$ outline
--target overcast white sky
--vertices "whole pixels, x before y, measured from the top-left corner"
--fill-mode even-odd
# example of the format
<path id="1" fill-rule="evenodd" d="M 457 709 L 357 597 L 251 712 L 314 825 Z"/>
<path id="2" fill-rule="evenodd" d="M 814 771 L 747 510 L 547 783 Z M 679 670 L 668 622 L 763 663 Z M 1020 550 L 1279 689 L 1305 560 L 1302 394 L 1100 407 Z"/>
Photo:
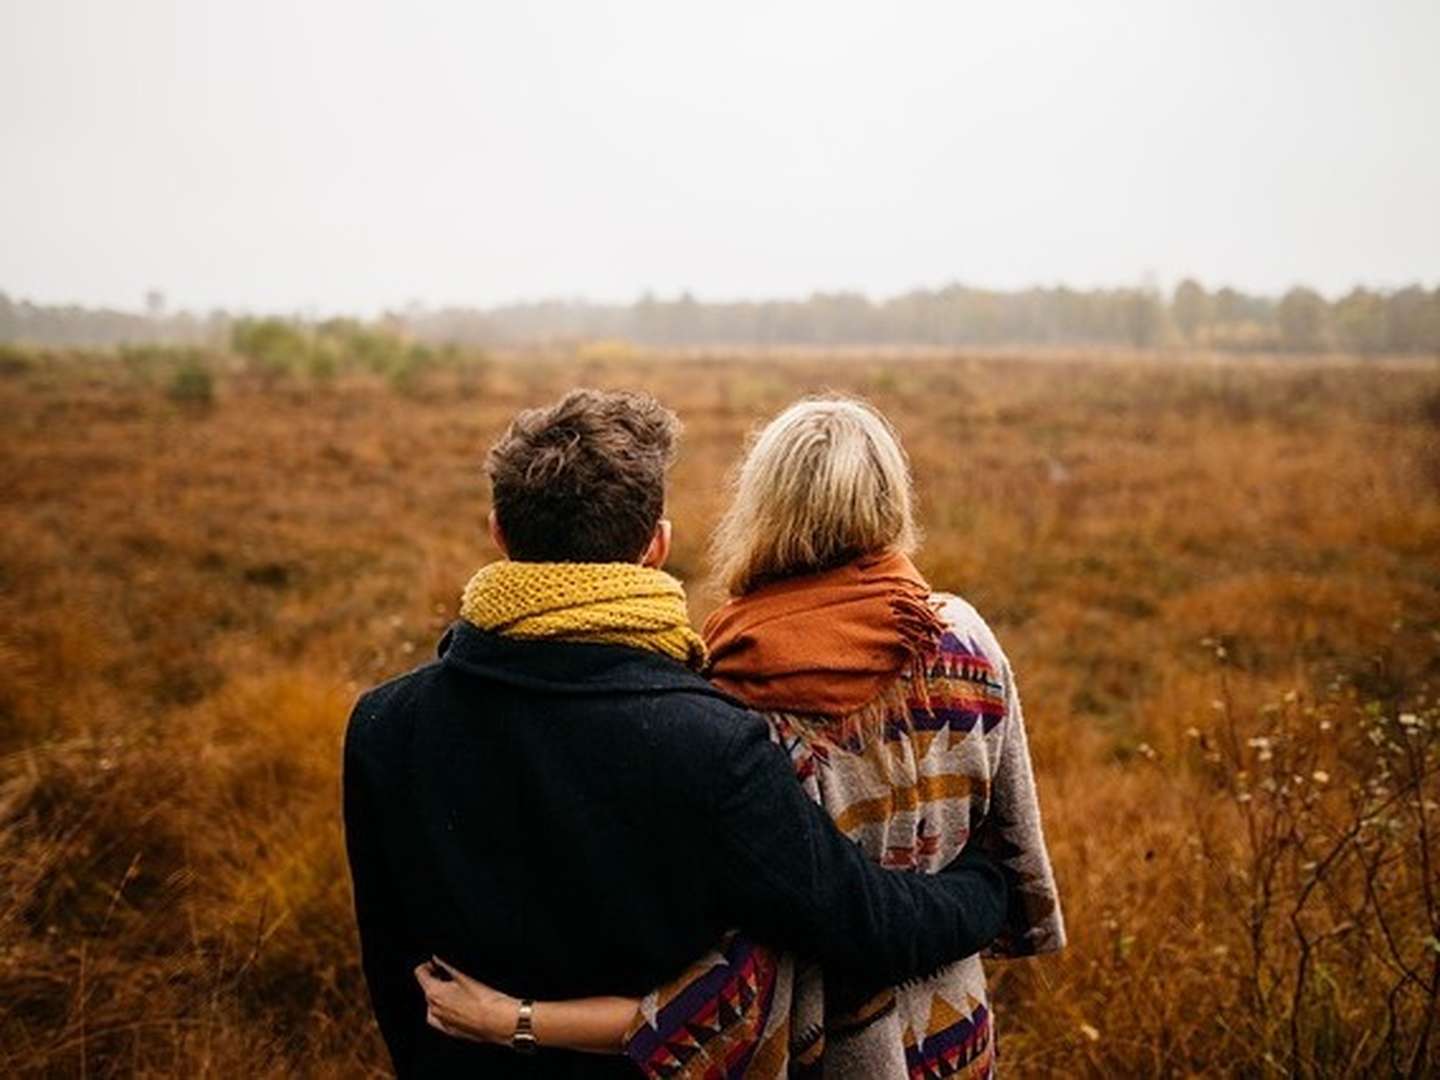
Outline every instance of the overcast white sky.
<path id="1" fill-rule="evenodd" d="M 399 0 L 0 0 L 0 290 L 34 299 L 138 307 L 146 287 L 163 288 L 173 306 L 371 311 L 408 302 L 486 304 L 524 297 L 575 295 L 618 300 L 688 288 L 703 298 L 798 296 L 816 289 L 859 289 L 876 296 L 954 281 L 987 286 L 1131 284 L 1152 271 L 1166 286 L 1185 273 L 1262 292 L 1308 282 L 1328 291 L 1440 278 L 1440 1 L 1282 0 L 878 3 Z"/>

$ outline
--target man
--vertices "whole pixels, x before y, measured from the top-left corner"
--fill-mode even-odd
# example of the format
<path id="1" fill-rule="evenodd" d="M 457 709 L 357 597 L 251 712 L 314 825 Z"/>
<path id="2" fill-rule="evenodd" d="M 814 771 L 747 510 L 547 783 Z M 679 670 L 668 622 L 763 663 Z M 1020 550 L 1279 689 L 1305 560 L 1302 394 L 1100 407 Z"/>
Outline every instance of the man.
<path id="1" fill-rule="evenodd" d="M 936 876 L 884 871 L 867 861 L 798 786 L 786 755 L 770 743 L 764 723 L 699 677 L 705 648 L 688 624 L 683 589 L 659 568 L 668 556 L 672 527 L 663 517 L 664 483 L 679 423 L 649 396 L 576 390 L 551 408 L 522 413 L 489 454 L 492 539 L 509 558 L 481 569 L 465 589 L 460 618 L 441 639 L 438 660 L 362 695 L 347 730 L 344 782 L 346 830 L 365 973 L 383 1035 L 401 1076 L 633 1076 L 627 1059 L 542 1050 L 533 1054 L 449 1038 L 429 1027 L 413 969 L 436 954 L 493 985 L 540 1000 L 623 992 L 637 997 L 673 976 L 736 926 L 758 940 L 814 956 L 845 985 L 878 988 L 904 981 L 979 950 L 997 933 L 1004 913 L 1005 883 L 996 865 L 971 854 Z M 514 1047 L 528 1049 L 528 1015 L 517 1009 Z"/>

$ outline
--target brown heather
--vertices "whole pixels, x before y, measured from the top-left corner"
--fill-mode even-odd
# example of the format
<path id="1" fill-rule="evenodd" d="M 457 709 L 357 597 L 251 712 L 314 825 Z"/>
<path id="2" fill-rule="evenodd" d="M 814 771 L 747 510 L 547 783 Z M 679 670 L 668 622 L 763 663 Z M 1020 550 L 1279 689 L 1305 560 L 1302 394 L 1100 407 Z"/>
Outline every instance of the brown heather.
<path id="1" fill-rule="evenodd" d="M 646 387 L 679 412 L 687 428 L 672 480 L 676 572 L 690 580 L 697 619 L 717 598 L 699 584 L 705 542 L 724 504 L 724 478 L 751 427 L 802 394 L 828 389 L 864 394 L 894 420 L 913 460 L 926 539 L 918 560 L 935 585 L 963 593 L 991 620 L 1017 668 L 1072 946 L 1055 959 L 994 965 L 1003 1067 L 1011 1075 L 1425 1075 L 1434 1071 L 1440 948 L 1440 752 L 1440 371 L 1432 364 L 1055 356 L 651 356 L 620 353 L 439 364 L 400 389 L 371 374 L 262 380 L 210 360 L 214 396 L 191 402 L 105 357 L 51 355 L 0 372 L 0 1073 L 7 1075 L 365 1075 L 386 1069 L 359 975 L 337 811 L 340 732 L 357 690 L 426 659 L 469 574 L 488 557 L 482 456 L 514 413 L 578 385 Z"/>

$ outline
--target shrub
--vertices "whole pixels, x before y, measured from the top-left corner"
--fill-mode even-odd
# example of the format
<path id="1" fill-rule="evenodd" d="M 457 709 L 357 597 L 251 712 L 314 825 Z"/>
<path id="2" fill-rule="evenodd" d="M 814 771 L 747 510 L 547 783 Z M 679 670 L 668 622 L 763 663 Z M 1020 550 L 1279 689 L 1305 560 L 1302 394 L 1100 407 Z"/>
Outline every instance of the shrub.
<path id="1" fill-rule="evenodd" d="M 166 387 L 166 395 L 173 401 L 183 406 L 197 408 L 211 408 L 214 403 L 214 380 L 211 372 L 197 357 L 183 362 L 173 373 Z"/>
<path id="2" fill-rule="evenodd" d="M 425 346 L 415 345 L 399 353 L 386 372 L 387 379 L 394 390 L 402 394 L 413 395 L 419 392 L 425 375 L 435 364 L 434 354 Z"/>
<path id="3" fill-rule="evenodd" d="M 340 349 L 334 341 L 328 338 L 322 338 L 317 341 L 308 358 L 307 373 L 313 381 L 327 383 L 333 381 L 338 373 L 340 360 Z"/>
<path id="4" fill-rule="evenodd" d="M 305 334 L 291 323 L 275 318 L 260 319 L 241 319 L 232 328 L 231 343 L 234 351 L 245 357 L 254 371 L 267 381 L 294 372 L 310 354 L 310 343 Z"/>
<path id="5" fill-rule="evenodd" d="M 18 346 L 6 343 L 0 343 L 0 375 L 19 375 L 28 371 L 34 366 L 30 354 Z"/>
<path id="6" fill-rule="evenodd" d="M 1440 998 L 1440 906 L 1430 874 L 1440 857 L 1429 819 L 1436 809 L 1434 781 L 1440 773 L 1440 707 L 1401 689 L 1405 681 L 1386 670 L 1384 700 L 1361 691 L 1374 678 L 1338 679 L 1316 700 L 1307 702 L 1293 691 L 1253 712 L 1237 709 L 1227 689 L 1215 703 L 1219 718 L 1211 730 L 1192 729 L 1198 768 L 1228 808 L 1203 818 L 1195 836 L 1229 915 L 1229 935 L 1236 945 L 1229 963 L 1215 965 L 1214 978 L 1228 982 L 1255 1037 L 1289 1075 L 1337 1075 L 1360 1064 L 1358 1075 L 1422 1075 L 1430 1050 L 1433 1018 Z"/>
<path id="7" fill-rule="evenodd" d="M 152 385 L 160 375 L 168 371 L 172 373 L 179 368 L 204 364 L 205 354 L 201 349 L 191 346 L 151 344 L 123 344 L 117 350 L 122 366 L 136 382 L 142 385 Z"/>

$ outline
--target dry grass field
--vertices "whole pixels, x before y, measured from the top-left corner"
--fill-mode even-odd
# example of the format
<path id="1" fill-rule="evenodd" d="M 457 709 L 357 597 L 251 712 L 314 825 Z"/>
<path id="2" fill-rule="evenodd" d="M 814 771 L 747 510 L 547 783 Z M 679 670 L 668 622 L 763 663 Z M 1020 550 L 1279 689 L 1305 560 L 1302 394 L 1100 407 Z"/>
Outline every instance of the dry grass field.
<path id="1" fill-rule="evenodd" d="M 141 364 L 79 355 L 8 361 L 0 372 L 0 1067 L 3 1075 L 370 1075 L 387 1068 L 359 974 L 338 816 L 339 737 L 357 690 L 427 659 L 469 573 L 489 557 L 481 455 L 512 413 L 577 385 L 648 387 L 677 410 L 688 426 L 672 485 L 676 573 L 689 581 L 697 619 L 717 601 L 704 583 L 704 545 L 747 431 L 799 395 L 829 389 L 863 394 L 893 417 L 912 456 L 928 538 L 918 560 L 934 585 L 965 594 L 992 622 L 1018 673 L 1072 946 L 1058 957 L 994 966 L 1002 1066 L 1009 1075 L 1434 1075 L 1440 1055 L 1440 812 L 1440 367 L 1424 364 L 1067 356 L 639 356 L 601 349 L 578 355 L 461 358 L 397 383 L 359 372 L 271 378 L 223 367 L 208 407 Z"/>

